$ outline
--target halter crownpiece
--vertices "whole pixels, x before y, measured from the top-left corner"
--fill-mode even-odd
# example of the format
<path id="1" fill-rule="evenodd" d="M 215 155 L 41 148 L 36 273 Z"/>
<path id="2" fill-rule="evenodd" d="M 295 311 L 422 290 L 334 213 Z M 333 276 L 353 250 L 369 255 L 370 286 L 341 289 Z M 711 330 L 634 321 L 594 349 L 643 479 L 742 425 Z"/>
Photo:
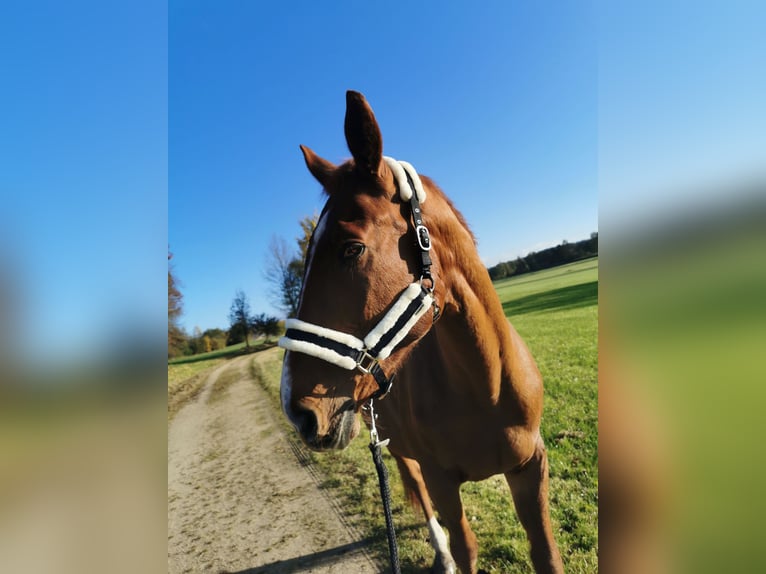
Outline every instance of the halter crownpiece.
<path id="1" fill-rule="evenodd" d="M 284 349 L 309 355 L 348 370 L 357 370 L 373 376 L 379 387 L 372 398 L 381 398 L 391 389 L 393 377 L 387 377 L 380 366 L 379 361 L 386 359 L 424 314 L 435 305 L 433 294 L 434 281 L 429 270 L 432 264 L 429 253 L 431 246 L 428 230 L 423 224 L 420 205 L 426 198 L 419 176 L 411 164 L 384 157 L 387 165 L 391 168 L 402 200 L 410 202 L 421 259 L 421 275 L 418 282 L 411 283 L 400 295 L 394 304 L 377 324 L 362 340 L 353 335 L 316 325 L 294 318 L 286 319 L 286 333 L 277 344 Z M 425 279 L 431 282 L 429 287 L 424 286 Z"/>
<path id="2" fill-rule="evenodd" d="M 413 195 L 413 189 L 419 203 L 424 203 L 426 199 L 426 194 L 422 186 L 422 183 L 415 169 L 410 163 L 403 161 L 399 161 L 387 156 L 383 156 L 383 159 L 392 171 L 399 191 L 400 198 L 404 201 L 410 201 Z"/>

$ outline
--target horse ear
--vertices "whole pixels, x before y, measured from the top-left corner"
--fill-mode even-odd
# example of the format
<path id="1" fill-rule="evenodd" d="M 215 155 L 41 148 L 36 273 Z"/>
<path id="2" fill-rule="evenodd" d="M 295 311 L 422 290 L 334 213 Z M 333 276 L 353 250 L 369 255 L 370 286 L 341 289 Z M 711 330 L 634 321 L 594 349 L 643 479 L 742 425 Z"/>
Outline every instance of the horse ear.
<path id="1" fill-rule="evenodd" d="M 310 172 L 325 189 L 327 189 L 330 178 L 336 167 L 330 162 L 320 157 L 309 148 L 300 144 L 300 148 L 304 156 L 305 162 Z"/>
<path id="2" fill-rule="evenodd" d="M 382 160 L 382 136 L 373 112 L 362 93 L 348 90 L 346 96 L 347 107 L 344 126 L 347 145 L 355 161 L 357 169 L 366 175 L 377 176 Z"/>

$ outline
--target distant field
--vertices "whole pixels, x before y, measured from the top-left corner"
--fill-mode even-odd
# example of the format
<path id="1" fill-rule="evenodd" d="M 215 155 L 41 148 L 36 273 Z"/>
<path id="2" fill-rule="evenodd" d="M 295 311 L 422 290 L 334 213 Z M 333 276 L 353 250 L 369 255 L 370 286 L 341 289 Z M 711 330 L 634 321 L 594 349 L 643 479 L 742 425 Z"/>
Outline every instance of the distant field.
<path id="1" fill-rule="evenodd" d="M 545 380 L 546 396 L 543 430 L 550 461 L 552 515 L 558 541 L 569 573 L 591 573 L 597 571 L 597 299 L 598 259 L 593 259 L 500 281 L 495 285 L 507 314 L 534 354 Z M 508 487 L 501 476 L 479 483 L 466 483 L 462 489 L 466 513 L 480 541 L 479 566 L 491 573 L 532 572 L 525 535 L 515 516 Z M 308 452 L 306 456 L 321 470 L 325 487 L 330 488 L 354 525 L 379 541 L 374 550 L 380 559 L 387 560 L 386 536 L 375 473 L 367 446 L 367 436 L 364 432 L 347 450 L 337 453 L 318 455 Z M 432 561 L 432 553 L 420 513 L 412 510 L 405 501 L 393 459 L 386 457 L 392 479 L 393 504 L 403 573 L 420 573 Z M 259 378 L 279 409 L 280 352 L 259 371 Z M 286 433 L 295 433 L 285 421 Z"/>

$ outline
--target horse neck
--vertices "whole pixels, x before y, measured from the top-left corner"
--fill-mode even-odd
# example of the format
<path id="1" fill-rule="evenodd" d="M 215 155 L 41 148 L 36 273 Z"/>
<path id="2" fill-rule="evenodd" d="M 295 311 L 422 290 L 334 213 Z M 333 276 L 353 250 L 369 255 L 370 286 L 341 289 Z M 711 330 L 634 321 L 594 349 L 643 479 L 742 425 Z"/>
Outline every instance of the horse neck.
<path id="1" fill-rule="evenodd" d="M 509 350 L 513 346 L 507 320 L 488 273 L 478 254 L 473 237 L 458 212 L 446 201 L 449 210 L 435 225 L 433 240 L 439 265 L 439 276 L 437 280 L 443 282 L 437 293 L 437 303 L 442 306 L 442 318 L 434 325 L 435 333 L 441 347 L 446 349 L 451 361 L 461 363 L 461 368 L 454 372 L 467 371 L 479 376 L 471 378 L 488 381 L 495 386 L 502 378 L 508 378 L 512 366 Z M 494 386 L 489 390 L 491 395 L 496 395 L 500 390 Z"/>

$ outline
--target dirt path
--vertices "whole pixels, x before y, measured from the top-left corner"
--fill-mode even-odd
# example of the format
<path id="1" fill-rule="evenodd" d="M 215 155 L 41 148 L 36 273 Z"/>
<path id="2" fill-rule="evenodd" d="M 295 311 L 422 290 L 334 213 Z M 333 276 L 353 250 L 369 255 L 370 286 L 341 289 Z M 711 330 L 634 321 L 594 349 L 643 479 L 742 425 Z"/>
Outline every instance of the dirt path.
<path id="1" fill-rule="evenodd" d="M 172 574 L 199 572 L 250 574 L 265 572 L 284 573 L 304 572 L 319 573 L 376 573 L 380 570 L 365 553 L 363 541 L 344 524 L 324 491 L 320 490 L 310 468 L 300 463 L 299 455 L 278 424 L 268 398 L 249 373 L 250 360 L 265 360 L 269 355 L 260 354 L 237 358 L 222 365 L 211 373 L 200 396 L 175 416 L 168 430 L 168 572 Z"/>

